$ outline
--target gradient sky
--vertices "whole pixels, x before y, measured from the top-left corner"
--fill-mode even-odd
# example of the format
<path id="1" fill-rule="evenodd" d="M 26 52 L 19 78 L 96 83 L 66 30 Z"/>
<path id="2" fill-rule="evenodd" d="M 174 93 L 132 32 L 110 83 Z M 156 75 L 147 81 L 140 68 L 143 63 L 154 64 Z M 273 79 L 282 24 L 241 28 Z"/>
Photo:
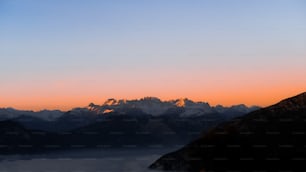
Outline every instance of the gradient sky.
<path id="1" fill-rule="evenodd" d="M 306 0 L 87 0 L 0 0 L 0 107 L 12 107 L 20 109 L 68 109 L 78 106 L 85 106 L 91 102 L 101 104 L 106 98 L 140 98 L 146 96 L 155 96 L 164 100 L 185 97 L 198 101 L 206 101 L 213 105 L 219 104 L 230 105 L 241 103 L 264 106 L 275 103 L 281 99 L 306 91 Z"/>

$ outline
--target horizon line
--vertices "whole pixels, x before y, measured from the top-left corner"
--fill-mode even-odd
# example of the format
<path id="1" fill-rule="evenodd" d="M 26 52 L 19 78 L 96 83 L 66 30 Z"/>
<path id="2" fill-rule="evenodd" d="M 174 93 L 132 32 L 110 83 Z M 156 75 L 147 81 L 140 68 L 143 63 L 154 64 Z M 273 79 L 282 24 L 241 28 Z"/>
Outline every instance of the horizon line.
<path id="1" fill-rule="evenodd" d="M 23 111 L 33 111 L 35 112 L 47 110 L 53 110 L 68 111 L 77 108 L 83 108 L 87 107 L 91 103 L 98 105 L 103 105 L 106 101 L 110 99 L 121 100 L 140 100 L 146 98 L 156 98 L 164 102 L 182 99 L 190 100 L 196 103 L 208 103 L 212 108 L 218 105 L 222 105 L 224 107 L 229 107 L 242 104 L 248 107 L 252 107 L 254 106 L 261 107 L 265 107 L 276 104 L 283 100 L 287 98 L 292 97 L 292 95 L 298 95 L 306 91 L 298 90 L 300 91 L 293 91 L 275 95 L 272 97 L 267 98 L 265 94 L 261 95 L 263 96 L 251 94 L 249 96 L 245 95 L 243 96 L 249 98 L 245 99 L 239 99 L 235 96 L 226 96 L 233 101 L 229 101 L 225 99 L 221 99 L 220 96 L 207 97 L 205 102 L 203 98 L 196 97 L 194 98 L 188 98 L 188 96 L 179 96 L 176 98 L 168 98 L 168 96 L 161 96 L 163 97 L 155 96 L 139 96 L 135 97 L 127 96 L 127 98 L 121 98 L 110 96 L 108 96 L 112 98 L 103 98 L 103 101 L 99 101 L 102 99 L 96 97 L 86 98 L 76 98 L 71 101 L 71 99 L 57 98 L 50 102 L 48 99 L 44 99 L 33 101 L 26 101 L 28 100 L 22 101 L 18 100 L 19 104 L 14 102 L 18 102 L 14 100 L 10 102 L 0 104 L 0 108 L 6 109 L 10 108 Z"/>
<path id="2" fill-rule="evenodd" d="M 208 102 L 210 101 L 199 100 L 201 101 L 190 99 L 192 98 L 184 97 L 168 99 L 164 99 L 160 98 L 157 96 L 142 96 L 144 97 L 136 98 L 130 98 L 132 99 L 124 98 L 116 98 L 110 97 L 112 98 L 106 98 L 102 104 L 95 103 L 94 101 L 90 101 L 87 106 L 75 106 L 71 108 L 37 108 L 39 109 L 34 108 L 30 109 L 16 108 L 12 106 L 0 107 L 0 109 L 12 109 L 20 111 L 31 111 L 35 112 L 48 111 L 57 111 L 67 112 L 77 108 L 84 108 L 88 107 L 91 103 L 95 105 L 101 106 L 109 100 L 114 100 L 119 101 L 123 100 L 128 101 L 139 101 L 143 100 L 147 98 L 155 98 L 159 100 L 164 103 L 174 101 L 181 100 L 181 99 L 185 100 L 189 100 L 195 103 L 206 103 L 211 107 L 215 107 L 219 106 L 226 107 L 231 107 L 241 105 L 243 105 L 249 108 L 254 107 L 258 107 L 262 108 L 267 106 L 262 106 L 254 104 L 250 105 L 245 103 L 236 103 L 228 105 L 220 104 L 222 103 L 212 104 Z"/>

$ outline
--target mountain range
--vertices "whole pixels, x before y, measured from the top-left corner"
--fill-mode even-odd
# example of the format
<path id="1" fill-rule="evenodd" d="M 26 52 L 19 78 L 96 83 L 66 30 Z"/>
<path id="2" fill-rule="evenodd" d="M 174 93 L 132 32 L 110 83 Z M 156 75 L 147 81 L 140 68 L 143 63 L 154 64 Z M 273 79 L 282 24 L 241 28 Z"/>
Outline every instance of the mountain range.
<path id="1" fill-rule="evenodd" d="M 305 147 L 306 143 L 305 132 L 306 134 L 306 92 L 284 100 L 274 105 L 251 112 L 243 116 L 235 118 L 214 127 L 208 131 L 203 133 L 202 136 L 176 151 L 165 155 L 160 158 L 149 167 L 153 169 L 196 172 L 202 171 L 305 171 L 306 149 Z"/>
<path id="2" fill-rule="evenodd" d="M 96 105 L 90 102 L 89 106 L 82 108 L 75 108 L 67 112 L 57 111 L 42 111 L 38 112 L 26 111 L 19 111 L 11 108 L 7 109 L 0 109 L 1 122 L 0 125 L 0 132 L 1 148 L 1 152 L 13 153 L 38 151 L 48 149 L 66 148 L 87 147 L 126 147 L 183 145 L 200 136 L 201 133 L 216 125 L 260 108 L 258 107 L 249 107 L 242 105 L 227 107 L 220 106 L 212 107 L 207 103 L 200 102 L 196 102 L 186 99 L 180 99 L 168 101 L 161 101 L 159 98 L 148 97 L 138 100 L 121 100 L 109 99 L 101 105 Z"/>
<path id="3" fill-rule="evenodd" d="M 27 128 L 49 131 L 59 131 L 63 130 L 65 131 L 88 125 L 88 124 L 96 122 L 109 116 L 119 115 L 120 116 L 134 116 L 137 114 L 142 116 L 162 118 L 170 114 L 176 117 L 182 118 L 189 118 L 209 116 L 213 114 L 221 115 L 227 119 L 242 115 L 260 108 L 256 106 L 248 107 L 242 104 L 229 107 L 225 107 L 220 105 L 213 107 L 204 102 L 194 102 L 188 99 L 179 99 L 167 101 L 161 101 L 160 99 L 153 97 L 145 97 L 145 98 L 133 100 L 128 100 L 120 99 L 122 100 L 110 99 L 106 100 L 102 105 L 97 105 L 91 102 L 87 107 L 81 108 L 75 108 L 69 111 L 65 112 L 58 110 L 50 111 L 52 110 L 45 110 L 36 112 L 32 111 L 22 111 L 11 108 L 4 108 L 0 109 L 0 120 L 8 120 L 17 121 Z"/>
<path id="4" fill-rule="evenodd" d="M 214 107 L 205 102 L 195 102 L 186 98 L 177 99 L 175 100 L 163 101 L 155 97 L 144 97 L 144 98 L 132 100 L 128 100 L 122 99 L 118 100 L 111 98 L 106 100 L 102 105 L 97 105 L 91 102 L 86 108 L 75 108 L 70 111 L 70 113 L 80 113 L 80 111 L 89 111 L 93 112 L 97 114 L 107 114 L 113 112 L 117 112 L 121 114 L 124 114 L 131 109 L 135 109 L 140 110 L 144 113 L 154 116 L 162 115 L 172 110 L 177 109 L 183 109 L 180 114 L 181 117 L 199 116 L 212 113 L 226 113 L 229 111 L 233 111 L 242 113 L 246 113 L 254 110 L 260 108 L 257 106 L 248 107 L 242 104 L 225 107 L 221 105 L 218 105 Z M 58 110 L 44 110 L 36 112 L 32 111 L 24 111 L 18 110 L 11 108 L 0 108 L 0 120 L 16 118 L 22 116 L 29 116 L 42 119 L 48 121 L 53 121 L 65 114 L 65 112 Z"/>

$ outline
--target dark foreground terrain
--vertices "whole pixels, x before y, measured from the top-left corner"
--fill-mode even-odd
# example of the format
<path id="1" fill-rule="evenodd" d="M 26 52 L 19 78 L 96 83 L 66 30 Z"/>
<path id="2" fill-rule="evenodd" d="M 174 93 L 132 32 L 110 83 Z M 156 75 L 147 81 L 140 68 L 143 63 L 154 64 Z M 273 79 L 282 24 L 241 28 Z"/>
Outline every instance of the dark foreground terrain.
<path id="1" fill-rule="evenodd" d="M 205 134 L 200 138 L 192 142 L 186 146 L 174 152 L 164 155 L 151 165 L 149 168 L 153 169 L 183 171 L 274 171 L 306 171 L 306 151 L 305 147 L 306 143 L 306 93 L 304 93 L 282 101 L 272 106 L 255 111 L 231 121 L 219 125 Z"/>

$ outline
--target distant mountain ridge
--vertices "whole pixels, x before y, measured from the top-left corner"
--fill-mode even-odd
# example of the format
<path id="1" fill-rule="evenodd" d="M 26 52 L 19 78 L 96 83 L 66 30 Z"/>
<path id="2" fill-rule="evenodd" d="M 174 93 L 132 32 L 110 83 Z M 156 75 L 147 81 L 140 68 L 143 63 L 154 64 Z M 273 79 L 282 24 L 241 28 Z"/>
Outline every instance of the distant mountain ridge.
<path id="1" fill-rule="evenodd" d="M 59 110 L 44 110 L 36 112 L 27 110 L 17 110 L 13 108 L 0 108 L 0 120 L 4 120 L 16 118 L 23 116 L 26 116 L 38 118 L 43 119 L 41 120 L 51 121 L 55 120 L 64 114 L 64 112 Z"/>
<path id="2" fill-rule="evenodd" d="M 155 116 L 161 115 L 177 108 L 181 108 L 185 110 L 180 115 L 181 117 L 188 116 L 196 116 L 203 115 L 211 113 L 223 113 L 224 111 L 231 110 L 240 111 L 246 113 L 254 110 L 260 108 L 257 106 L 248 107 L 242 104 L 229 107 L 225 107 L 221 105 L 218 105 L 215 107 L 210 106 L 207 102 L 195 102 L 186 98 L 176 99 L 175 100 L 163 101 L 158 98 L 154 97 L 145 97 L 141 99 L 129 100 L 122 99 L 118 100 L 112 98 L 107 100 L 101 105 L 97 105 L 91 102 L 88 107 L 91 111 L 95 111 L 98 114 L 104 114 L 116 111 L 123 114 L 126 109 L 138 109 L 148 114 Z"/>
<path id="3" fill-rule="evenodd" d="M 306 141 L 305 137 L 306 129 L 306 94 L 305 92 L 296 96 L 283 100 L 276 104 L 250 113 L 221 124 L 207 132 L 197 139 L 188 144 L 184 147 L 174 152 L 164 155 L 149 167 L 153 169 L 179 171 L 188 171 L 192 172 L 199 171 L 305 171 L 306 147 Z"/>
<path id="4" fill-rule="evenodd" d="M 19 111 L 12 109 L 1 109 L 0 112 L 6 112 L 2 116 L 2 122 L 0 126 L 4 132 L 0 134 L 0 139 L 3 146 L 5 143 L 13 145 L 8 149 L 5 146 L 1 151 L 9 153 L 30 152 L 48 149 L 50 144 L 59 148 L 70 148 L 76 145 L 81 145 L 84 147 L 95 147 L 99 146 L 124 147 L 128 146 L 143 147 L 148 147 L 156 145 L 169 146 L 182 145 L 199 136 L 203 132 L 218 124 L 229 120 L 235 117 L 241 116 L 252 110 L 258 109 L 258 107 L 249 108 L 244 105 L 240 105 L 229 107 L 218 106 L 212 107 L 207 103 L 199 102 L 199 103 L 186 99 L 180 99 L 172 101 L 162 101 L 156 98 L 151 97 L 138 100 L 120 100 L 110 99 L 101 105 L 96 105 L 92 103 L 87 107 L 83 108 L 75 108 L 68 112 L 50 111 L 51 114 L 56 114 L 45 119 L 40 116 L 40 112 L 24 111 Z M 21 142 L 37 146 L 30 148 L 19 145 Z M 11 136 L 10 129 L 16 134 Z M 14 142 L 14 140 L 18 140 L 17 137 L 23 140 Z"/>
<path id="5" fill-rule="evenodd" d="M 214 106 L 216 107 L 211 106 L 206 102 L 195 102 L 186 98 L 176 99 L 175 100 L 163 101 L 158 98 L 154 97 L 143 97 L 145 98 L 130 100 L 122 99 L 118 100 L 111 98 L 106 100 L 102 105 L 98 105 L 91 103 L 86 107 L 79 107 L 73 109 L 67 112 L 76 114 L 82 111 L 88 111 L 98 114 L 96 115 L 107 114 L 113 112 L 120 114 L 124 114 L 128 111 L 133 110 L 140 110 L 145 113 L 150 115 L 157 116 L 165 114 L 171 111 L 177 110 L 177 112 L 181 112 L 179 116 L 182 117 L 199 116 L 214 113 L 226 113 L 232 111 L 243 113 L 247 113 L 254 110 L 261 108 L 257 106 L 248 107 L 243 104 L 235 105 L 227 107 L 220 105 Z M 38 118 L 42 120 L 49 121 L 54 121 L 63 116 L 66 112 L 58 110 L 44 110 L 36 112 L 32 111 L 18 110 L 11 108 L 0 108 L 0 120 L 12 119 L 17 118 L 23 116 L 28 116 Z"/>

